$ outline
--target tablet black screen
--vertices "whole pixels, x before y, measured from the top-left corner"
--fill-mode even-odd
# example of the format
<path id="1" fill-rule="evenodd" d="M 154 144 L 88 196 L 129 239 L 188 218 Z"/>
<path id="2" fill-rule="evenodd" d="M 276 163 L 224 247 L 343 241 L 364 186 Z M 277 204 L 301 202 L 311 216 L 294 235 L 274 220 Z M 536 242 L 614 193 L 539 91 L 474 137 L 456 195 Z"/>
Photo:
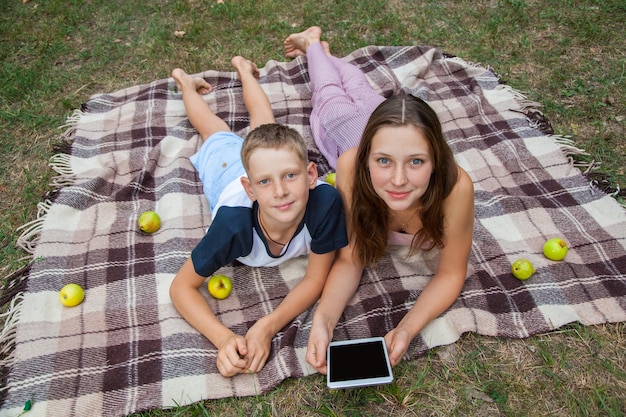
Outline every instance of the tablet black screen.
<path id="1" fill-rule="evenodd" d="M 364 343 L 333 346 L 330 347 L 330 353 L 331 359 L 330 363 L 329 376 L 331 382 L 345 381 L 350 380 L 382 377 L 389 376 L 384 349 L 381 342 L 372 341 Z"/>

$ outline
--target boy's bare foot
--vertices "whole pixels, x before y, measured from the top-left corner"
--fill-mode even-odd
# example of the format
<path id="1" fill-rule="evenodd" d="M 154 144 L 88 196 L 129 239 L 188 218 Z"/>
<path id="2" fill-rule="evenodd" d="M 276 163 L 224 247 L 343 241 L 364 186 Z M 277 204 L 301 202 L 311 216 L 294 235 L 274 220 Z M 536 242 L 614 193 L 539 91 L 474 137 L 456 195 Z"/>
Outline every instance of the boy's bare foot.
<path id="1" fill-rule="evenodd" d="M 181 92 L 187 88 L 191 88 L 200 94 L 207 94 L 212 90 L 212 86 L 203 78 L 199 77 L 193 77 L 189 75 L 183 70 L 179 68 L 175 68 L 171 74 L 172 77 L 175 81 L 178 88 Z"/>
<path id="2" fill-rule="evenodd" d="M 231 63 L 238 73 L 240 77 L 246 74 L 251 74 L 255 78 L 259 78 L 259 71 L 255 63 L 241 56 L 236 56 L 231 59 Z"/>
<path id="3" fill-rule="evenodd" d="M 308 47 L 311 43 L 319 42 L 322 32 L 321 27 L 313 26 L 300 33 L 295 33 L 288 36 L 284 41 L 285 56 L 289 58 L 293 58 L 305 54 Z"/>

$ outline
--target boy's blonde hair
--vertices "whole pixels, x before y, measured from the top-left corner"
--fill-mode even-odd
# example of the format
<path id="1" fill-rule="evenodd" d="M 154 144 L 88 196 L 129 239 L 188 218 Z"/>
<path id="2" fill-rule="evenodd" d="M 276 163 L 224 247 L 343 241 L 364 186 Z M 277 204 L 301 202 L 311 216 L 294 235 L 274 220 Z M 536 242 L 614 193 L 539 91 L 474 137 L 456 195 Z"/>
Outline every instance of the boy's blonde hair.
<path id="1" fill-rule="evenodd" d="M 253 151 L 259 148 L 287 148 L 293 150 L 305 166 L 308 162 L 308 150 L 305 141 L 298 131 L 287 126 L 275 123 L 271 123 L 258 126 L 248 134 L 242 146 L 241 153 L 241 158 L 244 168 L 248 173 L 250 157 Z"/>

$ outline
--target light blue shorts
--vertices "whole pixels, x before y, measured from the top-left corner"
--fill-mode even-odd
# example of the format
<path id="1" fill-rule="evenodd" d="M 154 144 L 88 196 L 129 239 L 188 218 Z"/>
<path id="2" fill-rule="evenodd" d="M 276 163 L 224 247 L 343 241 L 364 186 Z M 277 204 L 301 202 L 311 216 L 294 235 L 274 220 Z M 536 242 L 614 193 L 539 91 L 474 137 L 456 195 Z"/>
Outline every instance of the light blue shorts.
<path id="1" fill-rule="evenodd" d="M 246 174 L 241 161 L 240 151 L 244 140 L 239 136 L 232 132 L 222 131 L 214 134 L 207 138 L 197 153 L 191 156 L 190 160 L 198 172 L 203 185 L 203 191 L 208 200 L 212 211 L 220 195 L 227 185 L 236 179 Z"/>

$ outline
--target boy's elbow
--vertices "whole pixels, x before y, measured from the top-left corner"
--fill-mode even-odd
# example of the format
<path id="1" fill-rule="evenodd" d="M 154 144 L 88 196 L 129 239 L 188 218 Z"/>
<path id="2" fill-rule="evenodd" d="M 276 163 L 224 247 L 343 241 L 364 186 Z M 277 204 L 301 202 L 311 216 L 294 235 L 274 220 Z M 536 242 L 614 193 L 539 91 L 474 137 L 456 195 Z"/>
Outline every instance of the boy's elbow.
<path id="1" fill-rule="evenodd" d="M 185 277 L 182 275 L 182 271 L 180 271 L 175 277 L 170 285 L 169 290 L 169 296 L 176 308 L 180 299 L 184 298 L 184 294 L 186 290 L 187 284 Z"/>
<path id="2" fill-rule="evenodd" d="M 178 275 L 172 282 L 169 289 L 169 296 L 175 306 L 177 301 L 180 288 L 180 283 L 181 282 L 177 281 Z"/>

